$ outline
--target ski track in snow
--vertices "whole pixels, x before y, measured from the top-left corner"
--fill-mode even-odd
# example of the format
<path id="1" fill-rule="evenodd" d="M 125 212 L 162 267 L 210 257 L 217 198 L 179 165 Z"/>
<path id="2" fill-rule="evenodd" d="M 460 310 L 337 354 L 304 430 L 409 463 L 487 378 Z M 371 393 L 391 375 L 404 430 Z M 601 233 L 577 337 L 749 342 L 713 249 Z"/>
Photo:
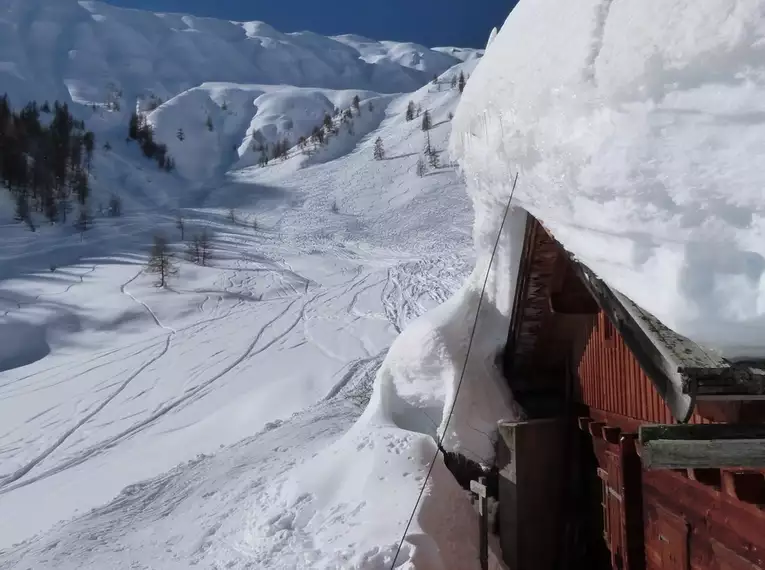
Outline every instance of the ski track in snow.
<path id="1" fill-rule="evenodd" d="M 238 170 L 235 184 L 226 176 L 191 190 L 178 184 L 179 202 L 187 206 L 187 232 L 208 227 L 213 235 L 213 260 L 208 268 L 181 262 L 180 275 L 164 290 L 153 287 L 142 266 L 150 234 L 162 231 L 175 240 L 173 187 L 162 195 L 147 183 L 146 165 L 115 152 L 114 167 L 124 178 L 126 197 L 136 209 L 123 219 L 97 224 L 91 245 L 36 236 L 40 257 L 26 261 L 0 297 L 6 317 L 31 314 L 37 303 L 53 296 L 62 307 L 45 307 L 52 314 L 64 310 L 94 317 L 65 339 L 72 344 L 52 344 L 49 355 L 0 379 L 0 407 L 20 401 L 32 407 L 0 436 L 0 460 L 16 461 L 10 473 L 0 474 L 0 515 L 34 494 L 40 512 L 59 488 L 80 489 L 83 499 L 79 514 L 67 503 L 42 523 L 33 522 L 18 535 L 25 543 L 0 551 L 0 567 L 15 559 L 42 568 L 148 567 L 184 568 L 196 564 L 233 568 L 308 568 L 310 557 L 337 568 L 349 559 L 313 537 L 299 513 L 314 512 L 313 498 L 304 493 L 281 514 L 272 513 L 291 471 L 326 449 L 351 426 L 369 400 L 377 374 L 396 335 L 427 310 L 445 301 L 459 288 L 469 270 L 469 205 L 461 182 L 449 167 L 421 180 L 412 174 L 420 143 L 419 124 L 402 122 L 403 107 L 409 97 L 385 96 L 358 126 L 358 134 L 306 159 L 299 154 L 267 168 Z M 457 94 L 424 89 L 416 95 L 434 114 L 433 144 L 446 145 L 446 116 L 458 100 Z M 53 271 L 54 281 L 64 274 L 76 280 L 53 292 L 46 282 L 36 285 L 30 298 L 21 293 L 34 265 L 63 256 L 72 260 Z M 382 568 L 394 551 L 393 539 L 354 554 L 364 570 Z M 165 527 L 147 543 L 141 533 L 185 508 L 202 508 L 188 519 L 194 530 Z M 21 233 L 0 259 L 23 260 L 29 237 Z M 370 159 L 375 137 L 383 136 L 392 158 L 381 163 Z M 237 457 L 218 481 L 204 471 L 222 468 L 217 458 Z M 365 506 L 337 506 L 336 520 L 356 516 Z M 102 477 L 103 488 L 91 499 L 87 477 Z M 138 457 L 143 465 L 123 476 L 120 464 Z M 388 444 L 393 454 L 403 454 L 405 443 L 394 437 Z M 404 564 L 412 549 L 406 544 L 398 563 Z M 340 204 L 341 212 L 328 211 L 332 199 Z M 16 225 L 1 226 L 0 231 L 17 232 Z M 172 459 L 156 458 L 170 450 Z"/>

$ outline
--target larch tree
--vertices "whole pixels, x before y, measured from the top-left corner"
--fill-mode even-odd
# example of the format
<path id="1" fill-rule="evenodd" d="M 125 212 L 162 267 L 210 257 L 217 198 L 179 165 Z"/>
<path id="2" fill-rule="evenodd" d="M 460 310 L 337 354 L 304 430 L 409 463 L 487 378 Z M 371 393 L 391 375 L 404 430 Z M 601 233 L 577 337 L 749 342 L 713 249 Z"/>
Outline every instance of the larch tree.
<path id="1" fill-rule="evenodd" d="M 158 234 L 154 239 L 149 261 L 147 265 L 147 271 L 157 275 L 156 287 L 164 288 L 170 278 L 178 274 L 178 268 L 174 261 L 172 252 L 171 252 L 166 239 Z"/>

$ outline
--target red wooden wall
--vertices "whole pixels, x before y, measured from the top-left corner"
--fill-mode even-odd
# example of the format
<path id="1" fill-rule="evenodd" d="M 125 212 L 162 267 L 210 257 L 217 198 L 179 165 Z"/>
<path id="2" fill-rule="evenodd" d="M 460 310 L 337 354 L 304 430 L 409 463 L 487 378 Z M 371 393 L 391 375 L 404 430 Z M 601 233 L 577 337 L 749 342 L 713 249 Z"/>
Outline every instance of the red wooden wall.
<path id="1" fill-rule="evenodd" d="M 584 347 L 578 362 L 579 392 L 578 397 L 580 402 L 593 409 L 630 418 L 641 422 L 666 424 L 675 423 L 667 406 L 656 390 L 619 334 L 602 311 L 595 318 L 594 323 L 582 324 L 580 334 Z M 709 423 L 695 413 L 690 423 Z"/>

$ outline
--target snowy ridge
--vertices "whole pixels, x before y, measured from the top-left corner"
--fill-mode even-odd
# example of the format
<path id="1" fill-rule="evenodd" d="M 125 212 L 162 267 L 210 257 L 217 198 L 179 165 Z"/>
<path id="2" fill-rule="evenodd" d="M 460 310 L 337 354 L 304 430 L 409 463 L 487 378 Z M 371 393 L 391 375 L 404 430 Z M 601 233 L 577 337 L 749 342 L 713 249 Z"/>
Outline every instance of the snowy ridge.
<path id="1" fill-rule="evenodd" d="M 515 172 L 520 172 L 516 203 L 542 221 L 571 252 L 608 283 L 677 332 L 732 357 L 765 356 L 765 182 L 760 164 L 765 154 L 763 40 L 765 36 L 765 2 L 727 2 L 723 0 L 625 3 L 595 0 L 574 4 L 560 0 L 521 2 L 506 21 L 468 85 L 455 121 L 452 149 L 459 158 L 476 201 L 491 211 L 507 201 Z M 491 232 L 479 223 L 477 240 L 488 239 Z M 546 31 L 557 29 L 553 42 Z"/>
<path id="2" fill-rule="evenodd" d="M 23 101 L 39 98 L 101 104 L 106 100 L 112 84 L 123 91 L 127 101 L 152 94 L 165 99 L 205 82 L 211 81 L 319 87 L 335 89 L 362 89 L 390 93 L 413 91 L 431 78 L 463 60 L 470 49 L 454 55 L 408 43 L 382 42 L 349 36 L 331 38 L 308 32 L 284 34 L 262 22 L 232 22 L 179 14 L 159 14 L 119 8 L 96 1 L 58 0 L 0 0 L 0 91 L 7 91 L 14 100 Z"/>

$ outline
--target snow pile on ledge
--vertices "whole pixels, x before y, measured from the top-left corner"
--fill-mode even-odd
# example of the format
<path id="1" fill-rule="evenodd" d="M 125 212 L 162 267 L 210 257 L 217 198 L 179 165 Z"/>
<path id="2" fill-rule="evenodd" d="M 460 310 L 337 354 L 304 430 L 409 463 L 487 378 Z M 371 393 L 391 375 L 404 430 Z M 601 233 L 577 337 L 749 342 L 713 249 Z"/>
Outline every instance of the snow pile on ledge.
<path id="1" fill-rule="evenodd" d="M 515 170 L 521 171 L 515 202 L 541 220 L 572 253 L 609 283 L 678 332 L 730 356 L 765 356 L 765 23 L 765 0 L 630 0 L 622 2 L 607 0 L 523 0 L 514 10 L 469 81 L 455 120 L 452 149 L 464 168 L 471 190 L 482 202 L 500 207 L 509 194 Z M 493 228 L 477 225 L 478 240 L 487 239 Z"/>

